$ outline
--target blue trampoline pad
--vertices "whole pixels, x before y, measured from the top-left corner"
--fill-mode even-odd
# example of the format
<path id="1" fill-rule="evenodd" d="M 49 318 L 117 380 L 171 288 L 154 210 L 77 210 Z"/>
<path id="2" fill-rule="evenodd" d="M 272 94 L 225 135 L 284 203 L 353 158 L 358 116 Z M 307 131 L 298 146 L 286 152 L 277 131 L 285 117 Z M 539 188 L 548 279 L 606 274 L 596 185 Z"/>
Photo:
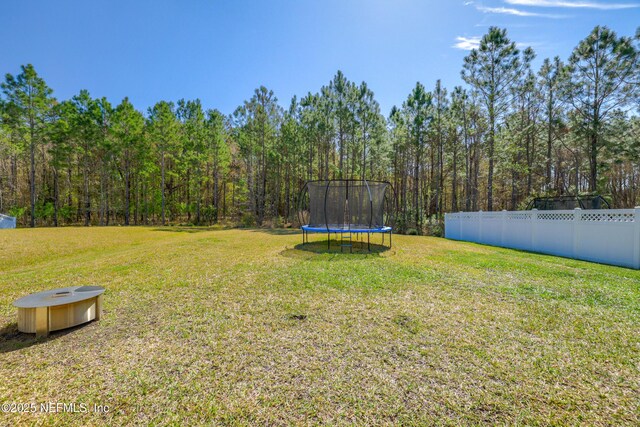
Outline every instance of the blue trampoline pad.
<path id="1" fill-rule="evenodd" d="M 315 233 L 340 233 L 344 232 L 357 233 L 386 233 L 392 231 L 392 227 L 386 226 L 374 228 L 368 228 L 364 226 L 358 225 L 354 225 L 350 227 L 346 227 L 342 225 L 334 224 L 330 224 L 327 226 L 317 226 L 303 225 L 301 228 L 303 231 Z"/>

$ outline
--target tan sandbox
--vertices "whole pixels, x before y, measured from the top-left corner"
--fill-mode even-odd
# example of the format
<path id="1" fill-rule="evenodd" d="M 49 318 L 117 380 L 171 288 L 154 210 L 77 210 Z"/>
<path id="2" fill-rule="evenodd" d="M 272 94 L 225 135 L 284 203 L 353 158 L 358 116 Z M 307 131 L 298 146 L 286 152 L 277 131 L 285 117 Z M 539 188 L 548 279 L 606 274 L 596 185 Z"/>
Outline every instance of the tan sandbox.
<path id="1" fill-rule="evenodd" d="M 80 287 L 70 287 L 41 292 L 22 297 L 14 302 L 14 306 L 18 307 L 18 330 L 27 333 L 35 333 L 37 337 L 47 336 L 49 332 L 76 326 L 92 320 L 100 320 L 102 312 L 102 295 L 105 288 L 98 286 L 84 286 Z"/>

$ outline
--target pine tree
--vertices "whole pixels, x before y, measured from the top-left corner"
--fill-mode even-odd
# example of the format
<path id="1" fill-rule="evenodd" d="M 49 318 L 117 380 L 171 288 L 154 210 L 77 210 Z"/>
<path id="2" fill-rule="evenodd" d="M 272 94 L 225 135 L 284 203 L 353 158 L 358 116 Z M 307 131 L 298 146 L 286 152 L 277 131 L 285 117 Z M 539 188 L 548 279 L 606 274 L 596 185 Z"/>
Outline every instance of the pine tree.
<path id="1" fill-rule="evenodd" d="M 179 123 L 175 113 L 175 108 L 173 102 L 161 101 L 149 109 L 149 116 L 148 120 L 150 137 L 152 142 L 159 157 L 161 178 L 160 186 L 161 196 L 161 224 L 166 226 L 166 213 L 167 199 L 166 195 L 167 183 L 167 162 L 175 157 L 175 149 L 179 139 Z"/>
<path id="2" fill-rule="evenodd" d="M 489 211 L 493 210 L 493 181 L 495 157 L 494 156 L 497 125 L 508 108 L 510 90 L 522 73 L 523 62 L 525 63 L 533 58 L 533 52 L 528 49 L 523 57 L 524 61 L 520 59 L 520 51 L 516 48 L 516 44 L 507 37 L 507 30 L 491 26 L 488 33 L 483 36 L 478 49 L 473 49 L 469 55 L 464 58 L 464 67 L 461 75 L 465 82 L 471 85 L 473 89 L 479 93 L 485 108 L 489 124 L 487 144 L 488 171 L 487 178 L 487 207 Z"/>
<path id="3" fill-rule="evenodd" d="M 126 96 L 121 103 L 115 109 L 111 121 L 112 125 L 111 130 L 114 142 L 114 154 L 118 172 L 123 182 L 124 192 L 124 221 L 125 225 L 130 225 L 131 200 L 132 184 L 132 176 L 136 167 L 136 163 L 140 161 L 141 152 L 144 148 L 144 118 L 142 114 L 134 108 Z"/>
<path id="4" fill-rule="evenodd" d="M 564 89 L 564 97 L 581 117 L 588 143 L 589 171 L 589 191 L 596 191 L 598 186 L 598 159 L 603 143 L 603 134 L 608 117 L 615 109 L 624 107 L 640 95 L 640 82 L 638 77 L 640 58 L 640 54 L 634 45 L 634 40 L 629 37 L 618 37 L 615 32 L 606 27 L 596 26 L 590 34 L 577 45 L 569 59 L 569 71 L 572 77 L 567 80 Z M 640 37 L 640 30 L 636 36 L 636 42 Z"/>
<path id="5" fill-rule="evenodd" d="M 53 91 L 37 73 L 33 65 L 29 64 L 21 67 L 21 73 L 16 76 L 7 74 L 1 86 L 3 91 L 7 98 L 6 112 L 10 117 L 9 122 L 14 128 L 14 132 L 19 138 L 24 147 L 28 147 L 29 159 L 30 227 L 35 227 L 36 221 L 36 203 L 37 199 L 36 170 L 36 150 L 43 141 L 43 135 L 47 117 L 53 101 L 51 96 Z"/>

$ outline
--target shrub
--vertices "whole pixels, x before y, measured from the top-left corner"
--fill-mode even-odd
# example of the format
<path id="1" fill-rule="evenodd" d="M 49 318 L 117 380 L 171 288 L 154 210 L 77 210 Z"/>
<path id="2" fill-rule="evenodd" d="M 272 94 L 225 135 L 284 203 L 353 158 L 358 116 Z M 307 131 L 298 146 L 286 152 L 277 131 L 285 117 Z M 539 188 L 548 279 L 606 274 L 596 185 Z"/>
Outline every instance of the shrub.
<path id="1" fill-rule="evenodd" d="M 280 216 L 276 216 L 273 220 L 273 227 L 276 228 L 282 228 L 284 227 L 285 221 L 284 217 Z"/>
<path id="2" fill-rule="evenodd" d="M 75 211 L 73 207 L 66 205 L 61 207 L 60 207 L 58 211 L 58 216 L 66 221 L 70 221 Z"/>
<path id="3" fill-rule="evenodd" d="M 434 224 L 429 227 L 428 234 L 432 236 L 439 237 L 443 237 L 444 235 L 444 227 L 443 225 L 439 223 L 440 224 Z"/>
<path id="4" fill-rule="evenodd" d="M 15 217 L 15 218 L 20 219 L 25 215 L 27 211 L 27 207 L 13 207 L 9 209 L 9 215 Z"/>
<path id="5" fill-rule="evenodd" d="M 252 213 L 244 213 L 241 220 L 241 225 L 246 228 L 253 227 L 255 224 L 255 219 Z"/>

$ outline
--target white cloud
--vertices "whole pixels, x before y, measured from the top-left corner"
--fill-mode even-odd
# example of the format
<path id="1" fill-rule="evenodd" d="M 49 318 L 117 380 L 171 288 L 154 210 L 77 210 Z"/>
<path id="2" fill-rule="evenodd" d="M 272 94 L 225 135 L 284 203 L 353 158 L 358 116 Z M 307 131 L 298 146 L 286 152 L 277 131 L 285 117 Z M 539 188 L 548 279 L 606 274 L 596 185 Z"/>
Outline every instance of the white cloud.
<path id="1" fill-rule="evenodd" d="M 634 8 L 640 7 L 640 4 L 636 3 L 608 3 L 593 1 L 558 0 L 505 0 L 506 3 L 513 5 L 524 6 L 547 7 L 578 8 L 583 8 L 605 10 L 614 10 Z"/>
<path id="2" fill-rule="evenodd" d="M 541 17 L 558 19 L 564 17 L 560 15 L 547 14 L 532 12 L 530 12 L 512 8 L 498 7 L 491 7 L 477 6 L 478 10 L 485 13 L 504 14 L 523 17 Z"/>
<path id="3" fill-rule="evenodd" d="M 452 47 L 463 50 L 468 50 L 477 49 L 480 44 L 481 37 L 477 36 L 470 37 L 466 37 L 458 36 L 456 38 L 456 42 Z"/>
<path id="4" fill-rule="evenodd" d="M 533 48 L 538 48 L 543 47 L 543 44 L 539 42 L 517 42 L 516 45 L 517 48 L 523 50 L 530 47 Z"/>
<path id="5" fill-rule="evenodd" d="M 463 50 L 467 50 L 478 49 L 481 41 L 481 37 L 477 36 L 468 37 L 458 36 L 456 38 L 456 42 L 452 47 Z M 539 47 L 543 45 L 539 42 L 518 42 L 515 46 L 519 49 L 524 49 L 528 47 Z"/>

